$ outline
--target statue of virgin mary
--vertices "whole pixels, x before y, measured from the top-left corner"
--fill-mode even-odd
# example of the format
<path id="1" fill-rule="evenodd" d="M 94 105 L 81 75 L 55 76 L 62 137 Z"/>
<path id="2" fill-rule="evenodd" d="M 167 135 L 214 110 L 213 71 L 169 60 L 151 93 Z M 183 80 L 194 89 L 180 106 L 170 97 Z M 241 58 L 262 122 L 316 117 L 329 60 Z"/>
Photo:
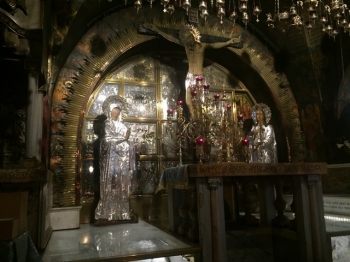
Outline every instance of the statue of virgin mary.
<path id="1" fill-rule="evenodd" d="M 102 105 L 103 112 L 107 117 L 103 125 L 101 134 L 100 155 L 100 198 L 95 213 L 95 226 L 114 224 L 122 222 L 137 222 L 137 216 L 130 211 L 129 204 L 129 198 L 133 168 L 135 167 L 134 147 L 130 145 L 129 141 L 130 133 L 130 129 L 122 122 L 123 116 L 128 109 L 128 105 L 122 97 L 115 95 L 107 98 Z"/>

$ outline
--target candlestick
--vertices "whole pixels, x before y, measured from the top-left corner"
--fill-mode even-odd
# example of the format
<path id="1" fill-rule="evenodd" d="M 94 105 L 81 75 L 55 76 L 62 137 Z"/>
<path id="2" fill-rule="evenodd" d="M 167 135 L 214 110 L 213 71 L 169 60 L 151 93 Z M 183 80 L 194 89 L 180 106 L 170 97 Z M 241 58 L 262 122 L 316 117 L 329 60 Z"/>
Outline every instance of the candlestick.
<path id="1" fill-rule="evenodd" d="M 196 139 L 196 154 L 199 159 L 199 163 L 202 164 L 202 160 L 204 155 L 204 142 L 205 142 L 204 138 L 200 138 L 202 137 Z"/>
<path id="2" fill-rule="evenodd" d="M 168 116 L 173 116 L 173 109 L 168 109 L 167 112 Z"/>

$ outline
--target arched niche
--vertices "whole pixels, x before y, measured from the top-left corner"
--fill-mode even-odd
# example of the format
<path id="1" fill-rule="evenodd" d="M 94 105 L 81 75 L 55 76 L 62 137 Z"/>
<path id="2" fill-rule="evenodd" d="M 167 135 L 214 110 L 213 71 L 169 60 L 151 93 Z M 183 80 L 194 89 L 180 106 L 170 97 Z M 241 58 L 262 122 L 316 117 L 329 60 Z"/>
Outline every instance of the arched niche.
<path id="1" fill-rule="evenodd" d="M 139 159 L 137 164 L 138 170 L 132 182 L 132 193 L 137 194 L 153 194 L 159 180 L 159 176 L 166 167 L 178 166 L 180 161 L 178 154 L 176 110 L 178 100 L 185 101 L 185 81 L 186 73 L 180 65 L 186 59 L 179 54 L 174 57 L 173 53 L 163 54 L 160 59 L 159 53 L 150 51 L 136 56 L 126 60 L 109 73 L 93 92 L 88 102 L 82 126 L 81 143 L 81 160 L 77 163 L 82 167 L 81 172 L 82 189 L 81 194 L 82 200 L 88 199 L 95 193 L 99 194 L 97 186 L 99 175 L 99 128 L 105 118 L 102 111 L 102 104 L 106 98 L 112 95 L 122 95 L 129 104 L 129 108 L 123 122 L 131 129 L 131 135 L 129 140 L 135 146 Z M 204 68 L 205 82 L 210 84 L 210 96 L 213 100 L 214 95 L 219 93 L 221 97 L 225 95 L 232 107 L 232 113 L 235 117 L 241 112 L 247 120 L 250 116 L 250 109 L 256 102 L 250 93 L 240 81 L 216 63 L 207 61 L 208 65 Z M 181 163 L 194 163 L 192 148 L 188 146 L 188 142 L 183 144 Z M 169 126 L 167 119 L 167 109 L 174 109 L 174 118 Z M 211 155 L 213 162 L 218 155 L 220 149 L 212 145 L 211 150 Z"/>
<path id="2" fill-rule="evenodd" d="M 173 61 L 180 75 L 186 73 L 187 67 L 182 61 L 185 57 L 185 53 L 182 47 L 157 37 L 138 34 L 135 26 L 126 24 L 120 25 L 123 29 L 117 35 L 110 25 L 111 17 L 103 19 L 92 28 L 79 43 L 66 62 L 65 67 L 61 70 L 52 95 L 51 168 L 54 172 L 54 181 L 53 198 L 54 206 L 67 206 L 79 204 L 81 187 L 81 136 L 88 103 L 97 87 L 103 83 L 110 72 L 121 66 L 130 59 L 140 54 L 147 54 L 156 58 L 161 61 L 162 57 L 171 56 L 178 59 Z M 256 102 L 263 102 L 269 105 L 273 111 L 272 122 L 276 131 L 280 161 L 303 161 L 303 143 L 301 135 L 298 109 L 287 80 L 284 75 L 278 74 L 273 70 L 273 58 L 265 46 L 260 43 L 256 38 L 241 28 L 242 35 L 243 49 L 228 48 L 210 51 L 206 55 L 205 66 L 215 63 L 225 69 L 227 73 L 233 76 L 249 91 Z M 91 52 L 91 44 L 93 39 L 97 39 L 101 52 Z M 117 21 L 121 21 L 120 16 Z"/>

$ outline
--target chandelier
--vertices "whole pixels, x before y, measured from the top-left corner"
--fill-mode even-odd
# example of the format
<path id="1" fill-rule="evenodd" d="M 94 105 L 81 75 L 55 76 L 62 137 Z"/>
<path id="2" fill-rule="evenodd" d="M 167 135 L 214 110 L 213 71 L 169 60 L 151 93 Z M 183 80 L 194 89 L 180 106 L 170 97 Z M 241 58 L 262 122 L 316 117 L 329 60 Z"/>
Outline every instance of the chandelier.
<path id="1" fill-rule="evenodd" d="M 209 10 L 217 15 L 221 24 L 223 24 L 223 18 L 227 15 L 231 21 L 235 24 L 237 19 L 241 19 L 246 26 L 250 20 L 252 15 L 256 16 L 256 21 L 259 22 L 258 16 L 262 12 L 260 2 L 256 4 L 255 0 L 230 0 L 225 2 L 225 0 L 160 0 L 160 2 L 163 7 L 163 12 L 171 15 L 175 12 L 176 8 L 180 8 L 185 9 L 190 22 L 198 23 L 200 17 L 206 22 L 209 15 Z M 142 6 L 142 0 L 134 0 L 134 6 L 138 12 Z M 157 0 L 147 0 L 152 8 L 153 4 Z M 251 9 L 248 1 L 252 2 Z M 127 4 L 127 1 L 124 3 Z"/>
<path id="2" fill-rule="evenodd" d="M 338 35 L 339 31 L 342 30 L 346 33 L 350 31 L 349 11 L 348 6 L 344 4 L 344 0 L 329 0 L 327 3 L 321 0 L 307 0 L 303 1 L 293 0 L 291 6 L 284 7 L 280 7 L 280 0 L 275 0 L 274 5 L 274 13 L 266 13 L 266 23 L 269 28 L 279 28 L 283 32 L 292 27 L 299 27 L 303 26 L 308 30 L 318 28 L 318 24 L 322 25 L 321 30 L 334 38 Z M 230 19 L 234 26 L 239 19 L 246 27 L 254 16 L 256 22 L 260 22 L 259 16 L 262 11 L 260 0 L 168 0 L 160 0 L 160 3 L 163 7 L 163 12 L 172 15 L 176 9 L 185 9 L 189 22 L 197 23 L 202 19 L 205 23 L 209 17 L 209 13 L 217 16 L 221 24 L 223 24 L 223 18 L 226 17 Z M 142 0 L 135 0 L 134 5 L 138 12 L 142 5 Z M 147 0 L 151 7 L 156 0 Z"/>
<path id="3" fill-rule="evenodd" d="M 193 110 L 193 114 L 190 119 L 186 122 L 183 112 L 183 101 L 179 100 L 177 104 L 177 109 L 168 109 L 167 114 L 167 124 L 169 133 L 176 131 L 172 126 L 174 120 L 177 120 L 177 140 L 179 147 L 180 166 L 182 164 L 182 148 L 187 139 L 195 144 L 195 150 L 199 163 L 206 162 L 220 162 L 249 161 L 248 141 L 245 138 L 243 127 L 244 118 L 242 113 L 236 111 L 234 97 L 229 97 L 224 90 L 214 93 L 209 91 L 210 85 L 205 82 L 204 76 L 194 76 L 190 81 L 190 90 Z"/>
<path id="4" fill-rule="evenodd" d="M 343 29 L 344 33 L 350 32 L 349 14 L 349 10 L 346 4 L 344 4 L 343 0 L 331 0 L 328 6 L 325 2 L 316 0 L 300 1 L 293 2 L 291 6 L 280 9 L 279 0 L 275 0 L 275 14 L 268 13 L 266 22 L 267 22 L 268 27 L 272 28 L 279 27 L 284 33 L 290 26 L 305 26 L 307 30 L 310 30 L 317 27 L 318 23 L 322 25 L 322 31 L 327 33 L 331 37 L 335 38 L 341 28 Z"/>

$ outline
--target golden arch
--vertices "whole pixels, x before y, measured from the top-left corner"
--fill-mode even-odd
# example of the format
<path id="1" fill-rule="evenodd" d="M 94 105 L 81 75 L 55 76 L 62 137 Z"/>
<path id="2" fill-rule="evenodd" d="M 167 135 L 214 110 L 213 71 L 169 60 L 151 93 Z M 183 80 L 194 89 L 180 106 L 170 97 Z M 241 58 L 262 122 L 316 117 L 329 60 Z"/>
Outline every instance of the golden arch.
<path id="1" fill-rule="evenodd" d="M 101 79 L 102 75 L 110 69 L 110 65 L 127 51 L 140 44 L 155 38 L 156 37 L 142 35 L 138 34 L 136 28 L 132 27 L 117 37 L 110 39 L 105 53 L 101 56 L 92 56 L 85 58 L 85 62 L 74 76 L 74 83 L 68 82 L 61 76 L 62 80 L 57 83 L 53 93 L 52 113 L 62 110 L 65 112 L 58 118 L 52 120 L 52 123 L 59 124 L 57 128 L 61 136 L 53 135 L 51 145 L 51 168 L 55 173 L 56 179 L 61 182 L 54 184 L 54 202 L 59 202 L 61 206 L 70 206 L 79 204 L 80 200 L 77 197 L 76 190 L 80 190 L 79 177 L 79 168 L 78 161 L 80 153 L 80 142 L 81 124 L 84 118 L 85 108 L 91 94 L 95 87 Z M 229 48 L 229 51 L 241 57 L 244 53 L 250 56 L 251 67 L 258 71 L 268 87 L 275 103 L 280 112 L 283 127 L 289 141 L 288 148 L 290 161 L 297 162 L 301 161 L 303 157 L 304 146 L 301 137 L 299 115 L 296 102 L 291 90 L 288 86 L 284 88 L 280 88 L 281 85 L 286 85 L 287 80 L 284 76 L 274 72 L 272 56 L 269 57 L 249 46 L 249 43 L 245 43 L 242 49 L 237 49 Z M 52 148 L 54 144 L 59 144 L 63 147 L 55 156 L 52 152 Z"/>

